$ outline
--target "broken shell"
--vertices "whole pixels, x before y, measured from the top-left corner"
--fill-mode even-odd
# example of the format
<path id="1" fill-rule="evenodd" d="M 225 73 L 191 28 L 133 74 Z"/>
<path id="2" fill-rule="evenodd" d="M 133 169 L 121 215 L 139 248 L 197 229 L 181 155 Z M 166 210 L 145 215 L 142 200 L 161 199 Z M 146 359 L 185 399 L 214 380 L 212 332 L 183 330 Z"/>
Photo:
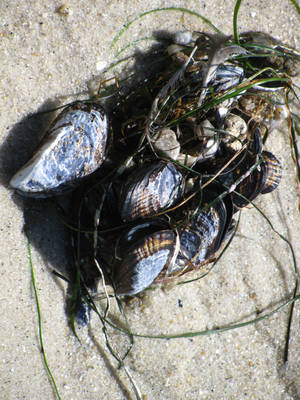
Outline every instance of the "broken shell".
<path id="1" fill-rule="evenodd" d="M 193 38 L 193 35 L 191 31 L 179 31 L 174 34 L 174 43 L 183 45 L 187 45 L 192 42 Z"/>
<path id="2" fill-rule="evenodd" d="M 180 53 L 184 48 L 185 50 L 185 47 L 181 45 L 177 44 L 172 44 L 168 46 L 167 50 L 169 55 L 171 56 L 177 53 Z"/>
<path id="3" fill-rule="evenodd" d="M 177 159 L 178 162 L 182 165 L 189 167 L 191 167 L 197 162 L 198 156 L 192 155 L 185 153 L 180 153 Z"/>
<path id="4" fill-rule="evenodd" d="M 270 93 L 266 93 L 263 97 L 259 94 L 244 95 L 239 101 L 238 106 L 240 110 L 244 113 L 246 118 L 253 120 L 258 123 L 265 125 L 268 130 L 270 131 L 279 127 L 283 121 L 285 121 L 288 115 L 288 109 L 286 105 L 282 104 L 274 104 L 275 100 L 279 103 L 283 101 L 283 97 L 279 94 L 273 95 Z"/>
<path id="5" fill-rule="evenodd" d="M 58 116 L 51 125 L 39 149 L 35 154 L 13 177 L 9 185 L 25 196 L 46 197 L 59 194 L 64 191 L 70 190 L 76 186 L 79 180 L 89 175 L 99 168 L 105 157 L 105 153 L 109 128 L 108 119 L 104 110 L 101 105 L 82 102 L 78 102 L 65 108 Z"/>

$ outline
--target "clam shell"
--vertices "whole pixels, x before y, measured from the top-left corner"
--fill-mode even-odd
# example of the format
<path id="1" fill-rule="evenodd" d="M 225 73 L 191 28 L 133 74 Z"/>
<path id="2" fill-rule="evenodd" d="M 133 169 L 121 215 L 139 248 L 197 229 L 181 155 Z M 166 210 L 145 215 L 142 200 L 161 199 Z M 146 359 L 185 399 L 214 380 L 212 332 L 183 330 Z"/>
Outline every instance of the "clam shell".
<path id="1" fill-rule="evenodd" d="M 10 186 L 22 194 L 27 196 L 46 197 L 58 194 L 63 191 L 72 189 L 77 183 L 81 179 L 89 175 L 99 168 L 105 157 L 105 153 L 109 127 L 107 115 L 101 105 L 81 102 L 66 107 L 58 116 L 51 125 L 40 148 L 35 154 L 13 177 L 10 182 Z"/>
<path id="2" fill-rule="evenodd" d="M 125 247 L 121 263 L 115 268 L 114 281 L 116 293 L 120 295 L 134 295 L 144 290 L 152 284 L 152 283 L 163 270 L 173 263 L 176 256 L 176 234 L 171 230 L 162 230 L 146 235 L 142 238 L 135 241 L 129 247 Z"/>
<path id="3" fill-rule="evenodd" d="M 123 221 L 130 221 L 141 217 L 152 216 L 161 211 L 175 204 L 179 199 L 183 192 L 183 177 L 179 171 L 170 163 L 157 162 L 139 170 L 131 175 L 127 182 L 122 187 L 120 199 L 120 213 Z"/>

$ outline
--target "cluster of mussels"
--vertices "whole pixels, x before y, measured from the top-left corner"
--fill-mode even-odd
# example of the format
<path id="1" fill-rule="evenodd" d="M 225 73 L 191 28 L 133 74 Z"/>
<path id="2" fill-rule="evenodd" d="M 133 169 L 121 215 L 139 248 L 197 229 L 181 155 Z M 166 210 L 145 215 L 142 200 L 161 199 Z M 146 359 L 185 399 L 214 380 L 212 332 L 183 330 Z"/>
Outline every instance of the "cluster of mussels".
<path id="1" fill-rule="evenodd" d="M 141 80 L 133 86 L 110 86 L 111 94 L 93 101 L 78 101 L 66 107 L 52 123 L 40 148 L 22 169 L 15 174 L 10 183 L 21 194 L 38 197 L 51 197 L 72 191 L 71 211 L 76 262 L 80 269 L 83 286 L 92 287 L 99 277 L 99 266 L 117 295 L 134 295 L 157 283 L 164 282 L 201 267 L 216 259 L 216 254 L 230 236 L 235 227 L 234 214 L 260 195 L 276 189 L 281 177 L 281 165 L 277 158 L 262 148 L 268 133 L 288 116 L 285 96 L 298 67 L 299 55 L 263 33 L 249 33 L 241 35 L 238 44 L 230 37 L 223 38 L 201 33 L 180 32 L 172 36 L 172 42 L 149 52 Z"/>

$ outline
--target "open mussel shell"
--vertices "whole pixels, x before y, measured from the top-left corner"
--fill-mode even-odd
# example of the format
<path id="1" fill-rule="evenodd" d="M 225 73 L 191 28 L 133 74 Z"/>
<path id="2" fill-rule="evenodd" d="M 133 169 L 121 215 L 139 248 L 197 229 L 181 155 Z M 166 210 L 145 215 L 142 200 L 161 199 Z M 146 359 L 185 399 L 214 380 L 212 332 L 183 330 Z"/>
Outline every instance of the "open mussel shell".
<path id="1" fill-rule="evenodd" d="M 120 213 L 123 221 L 130 221 L 138 218 L 152 216 L 174 205 L 180 198 L 183 192 L 184 180 L 182 174 L 176 169 L 172 163 L 157 162 L 134 172 L 124 184 L 121 189 L 120 202 Z"/>
<path id="2" fill-rule="evenodd" d="M 162 224 L 150 221 L 136 226 L 127 232 L 120 241 L 119 246 L 119 258 L 114 269 L 113 279 L 115 290 L 118 295 L 134 295 L 144 290 L 151 285 L 161 272 L 171 266 L 174 262 L 178 251 L 178 247 L 175 232 L 170 229 L 164 229 Z"/>
<path id="3" fill-rule="evenodd" d="M 180 250 L 176 260 L 174 270 L 188 270 L 199 267 L 204 263 L 210 260 L 219 249 L 225 239 L 227 231 L 231 223 L 233 211 L 233 208 L 230 196 L 225 196 L 227 200 L 218 199 L 219 192 L 209 190 L 193 199 L 192 204 L 188 206 L 188 211 L 185 225 L 181 228 L 179 228 Z"/>
<path id="4" fill-rule="evenodd" d="M 99 104 L 95 104 L 84 102 L 78 102 L 65 108 L 52 123 L 39 149 L 34 155 L 13 177 L 9 185 L 25 196 L 46 197 L 62 193 L 71 189 L 76 186 L 79 180 L 89 175 L 99 168 L 105 157 L 106 148 L 109 128 L 108 118 L 103 108 Z"/>

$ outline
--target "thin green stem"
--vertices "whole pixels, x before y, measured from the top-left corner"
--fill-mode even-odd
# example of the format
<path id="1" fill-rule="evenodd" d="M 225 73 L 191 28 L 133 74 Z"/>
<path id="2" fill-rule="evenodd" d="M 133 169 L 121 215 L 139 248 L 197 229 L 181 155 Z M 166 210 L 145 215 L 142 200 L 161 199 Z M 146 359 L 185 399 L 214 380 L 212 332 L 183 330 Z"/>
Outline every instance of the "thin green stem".
<path id="1" fill-rule="evenodd" d="M 276 308 L 268 313 L 256 318 L 240 323 L 227 326 L 219 327 L 218 328 L 201 331 L 189 332 L 170 335 L 151 335 L 139 333 L 135 333 L 124 329 L 114 324 L 108 320 L 106 321 L 109 325 L 115 329 L 120 331 L 125 334 L 143 338 L 159 339 L 164 340 L 183 338 L 188 338 L 200 336 L 203 336 L 220 333 L 254 324 L 263 320 L 270 317 L 281 310 L 285 307 L 291 304 L 300 299 L 300 295 L 297 295 L 286 301 Z"/>
<path id="2" fill-rule="evenodd" d="M 38 318 L 39 339 L 41 351 L 43 359 L 44 364 L 49 377 L 50 381 L 53 386 L 56 395 L 59 400 L 61 400 L 61 398 L 54 378 L 53 374 L 52 374 L 47 361 L 45 350 L 43 342 L 42 327 L 42 320 L 39 302 L 36 285 L 33 265 L 32 258 L 30 241 L 29 240 L 27 236 L 27 248 L 29 260 L 31 275 L 31 279 L 34 292 L 37 310 Z"/>
<path id="3" fill-rule="evenodd" d="M 114 38 L 111 47 L 114 47 L 117 42 L 124 33 L 126 31 L 127 31 L 130 26 L 138 20 L 148 15 L 156 12 L 167 11 L 177 11 L 184 12 L 188 14 L 193 15 L 199 18 L 208 25 L 219 34 L 222 34 L 222 31 L 221 31 L 213 24 L 206 18 L 200 14 L 194 11 L 181 7 L 162 7 L 164 8 L 159 8 L 147 11 L 141 14 L 140 15 L 129 22 L 122 28 Z"/>
<path id="4" fill-rule="evenodd" d="M 290 1 L 295 7 L 299 15 L 300 15 L 300 7 L 296 0 L 290 0 Z"/>
<path id="5" fill-rule="evenodd" d="M 233 27 L 235 42 L 238 44 L 240 44 L 238 32 L 238 28 L 237 19 L 240 6 L 242 2 L 242 0 L 237 0 L 234 9 L 233 23 Z"/>

